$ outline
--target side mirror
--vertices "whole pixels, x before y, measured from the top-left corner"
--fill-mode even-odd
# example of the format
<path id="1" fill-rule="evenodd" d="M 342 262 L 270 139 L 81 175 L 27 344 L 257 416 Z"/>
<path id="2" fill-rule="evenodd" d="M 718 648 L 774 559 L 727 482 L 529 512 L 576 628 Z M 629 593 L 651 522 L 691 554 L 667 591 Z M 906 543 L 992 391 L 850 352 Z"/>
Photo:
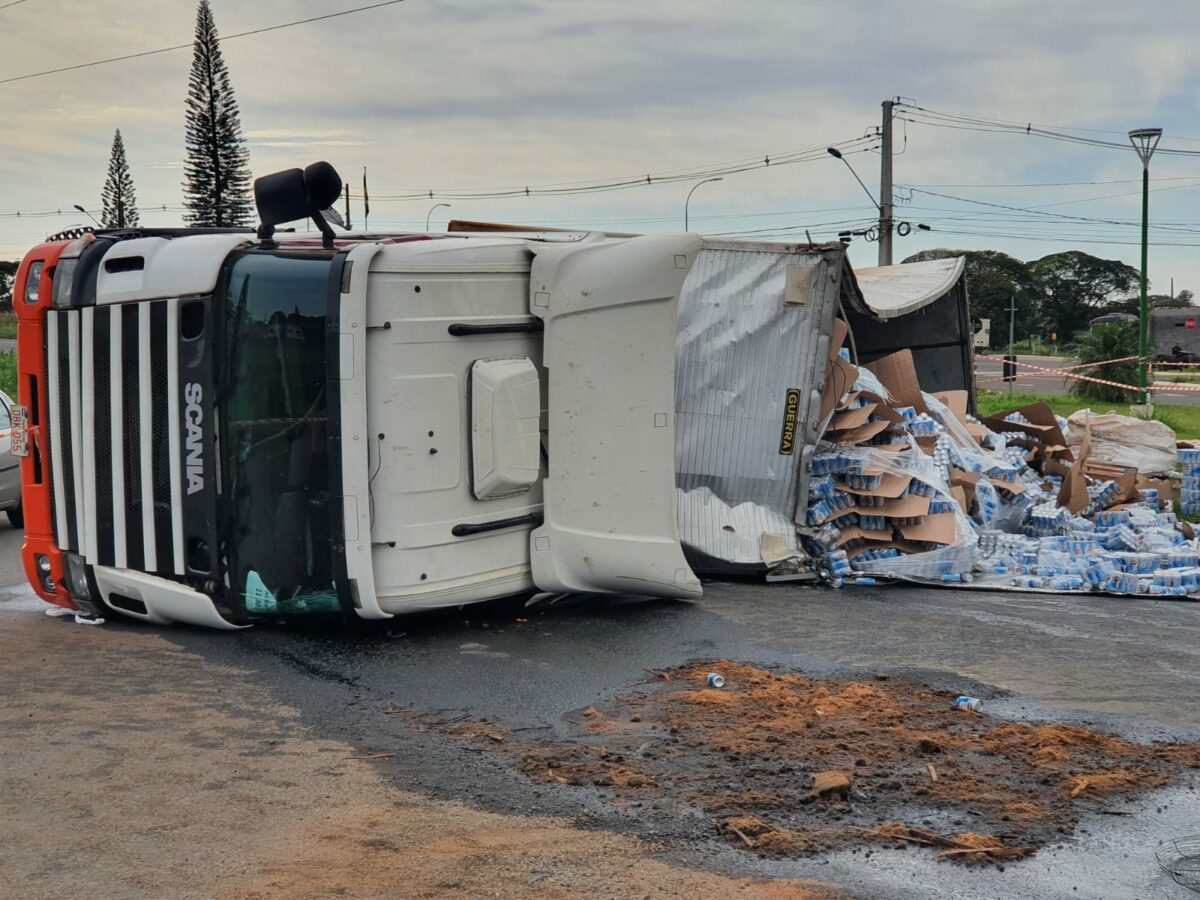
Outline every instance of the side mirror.
<path id="1" fill-rule="evenodd" d="M 270 243 L 277 225 L 305 218 L 312 218 L 322 235 L 324 247 L 332 249 L 334 236 L 332 230 L 321 214 L 321 210 L 331 207 L 337 200 L 341 191 L 341 178 L 330 163 L 323 161 L 311 164 L 303 170 L 295 168 L 260 177 L 254 181 L 254 196 L 260 219 L 258 234 L 260 240 Z"/>

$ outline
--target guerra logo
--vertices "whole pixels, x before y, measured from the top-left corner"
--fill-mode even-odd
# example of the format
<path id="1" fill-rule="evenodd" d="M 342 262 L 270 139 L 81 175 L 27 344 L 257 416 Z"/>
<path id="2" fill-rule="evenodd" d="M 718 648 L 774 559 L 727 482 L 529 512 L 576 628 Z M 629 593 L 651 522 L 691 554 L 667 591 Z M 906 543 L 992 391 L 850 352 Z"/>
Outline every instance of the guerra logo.
<path id="1" fill-rule="evenodd" d="M 185 404 L 184 416 L 185 428 L 185 447 L 186 453 L 185 464 L 187 480 L 187 494 L 190 495 L 202 490 L 204 485 L 203 474 L 203 456 L 202 433 L 203 410 L 200 404 L 203 397 L 203 389 L 200 384 L 188 382 L 185 386 L 184 394 Z"/>

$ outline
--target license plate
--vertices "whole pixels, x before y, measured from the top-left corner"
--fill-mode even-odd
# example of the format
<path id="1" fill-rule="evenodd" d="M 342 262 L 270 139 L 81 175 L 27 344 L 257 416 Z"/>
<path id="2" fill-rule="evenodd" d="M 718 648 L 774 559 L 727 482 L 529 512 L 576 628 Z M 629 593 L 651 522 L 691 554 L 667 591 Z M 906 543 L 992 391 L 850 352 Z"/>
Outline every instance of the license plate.
<path id="1" fill-rule="evenodd" d="M 11 437 L 11 451 L 14 456 L 24 457 L 29 455 L 28 431 L 28 412 L 27 407 L 20 405 L 14 405 L 11 409 L 12 428 Z"/>

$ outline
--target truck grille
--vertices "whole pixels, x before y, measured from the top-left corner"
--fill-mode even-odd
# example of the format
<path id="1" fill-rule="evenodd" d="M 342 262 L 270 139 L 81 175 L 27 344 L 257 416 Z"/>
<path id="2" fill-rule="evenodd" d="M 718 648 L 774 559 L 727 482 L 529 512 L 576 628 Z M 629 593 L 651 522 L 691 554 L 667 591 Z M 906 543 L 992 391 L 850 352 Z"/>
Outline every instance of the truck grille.
<path id="1" fill-rule="evenodd" d="M 51 454 L 55 539 L 60 548 L 81 554 L 90 563 L 174 576 L 183 574 L 179 455 L 180 423 L 177 348 L 178 300 L 164 300 L 48 312 L 46 355 L 50 409 L 45 423 Z"/>

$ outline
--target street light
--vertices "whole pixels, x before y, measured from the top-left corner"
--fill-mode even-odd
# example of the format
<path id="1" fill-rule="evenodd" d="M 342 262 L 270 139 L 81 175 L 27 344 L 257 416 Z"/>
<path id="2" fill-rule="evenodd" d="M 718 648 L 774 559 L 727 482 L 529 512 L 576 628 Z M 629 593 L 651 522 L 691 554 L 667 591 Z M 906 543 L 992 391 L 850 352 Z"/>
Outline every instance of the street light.
<path id="1" fill-rule="evenodd" d="M 827 148 L 827 153 L 834 158 L 842 161 L 851 172 L 854 177 L 862 187 L 867 194 L 873 206 L 879 211 L 880 207 L 871 193 L 848 161 L 844 157 L 840 150 L 831 146 Z"/>
<path id="2" fill-rule="evenodd" d="M 425 227 L 425 231 L 429 233 L 430 227 L 430 221 L 432 213 L 437 209 L 442 207 L 451 208 L 451 204 L 445 203 L 439 203 L 431 207 L 427 214 Z"/>
<path id="3" fill-rule="evenodd" d="M 103 227 L 103 225 L 90 213 L 81 205 L 75 203 L 74 209 L 87 216 L 99 227 Z"/>
<path id="4" fill-rule="evenodd" d="M 1139 402 L 1143 404 L 1148 403 L 1147 380 L 1148 331 L 1147 288 L 1149 162 L 1158 145 L 1162 135 L 1162 128 L 1145 128 L 1129 131 L 1129 138 L 1143 165 L 1141 254 L 1139 325 L 1139 359 L 1138 370 Z"/>
<path id="5" fill-rule="evenodd" d="M 685 201 L 685 232 L 688 231 L 688 225 L 689 221 L 688 212 L 688 208 L 692 195 L 698 187 L 704 184 L 715 182 L 723 181 L 723 177 L 714 177 L 699 182 L 691 188 Z"/>

